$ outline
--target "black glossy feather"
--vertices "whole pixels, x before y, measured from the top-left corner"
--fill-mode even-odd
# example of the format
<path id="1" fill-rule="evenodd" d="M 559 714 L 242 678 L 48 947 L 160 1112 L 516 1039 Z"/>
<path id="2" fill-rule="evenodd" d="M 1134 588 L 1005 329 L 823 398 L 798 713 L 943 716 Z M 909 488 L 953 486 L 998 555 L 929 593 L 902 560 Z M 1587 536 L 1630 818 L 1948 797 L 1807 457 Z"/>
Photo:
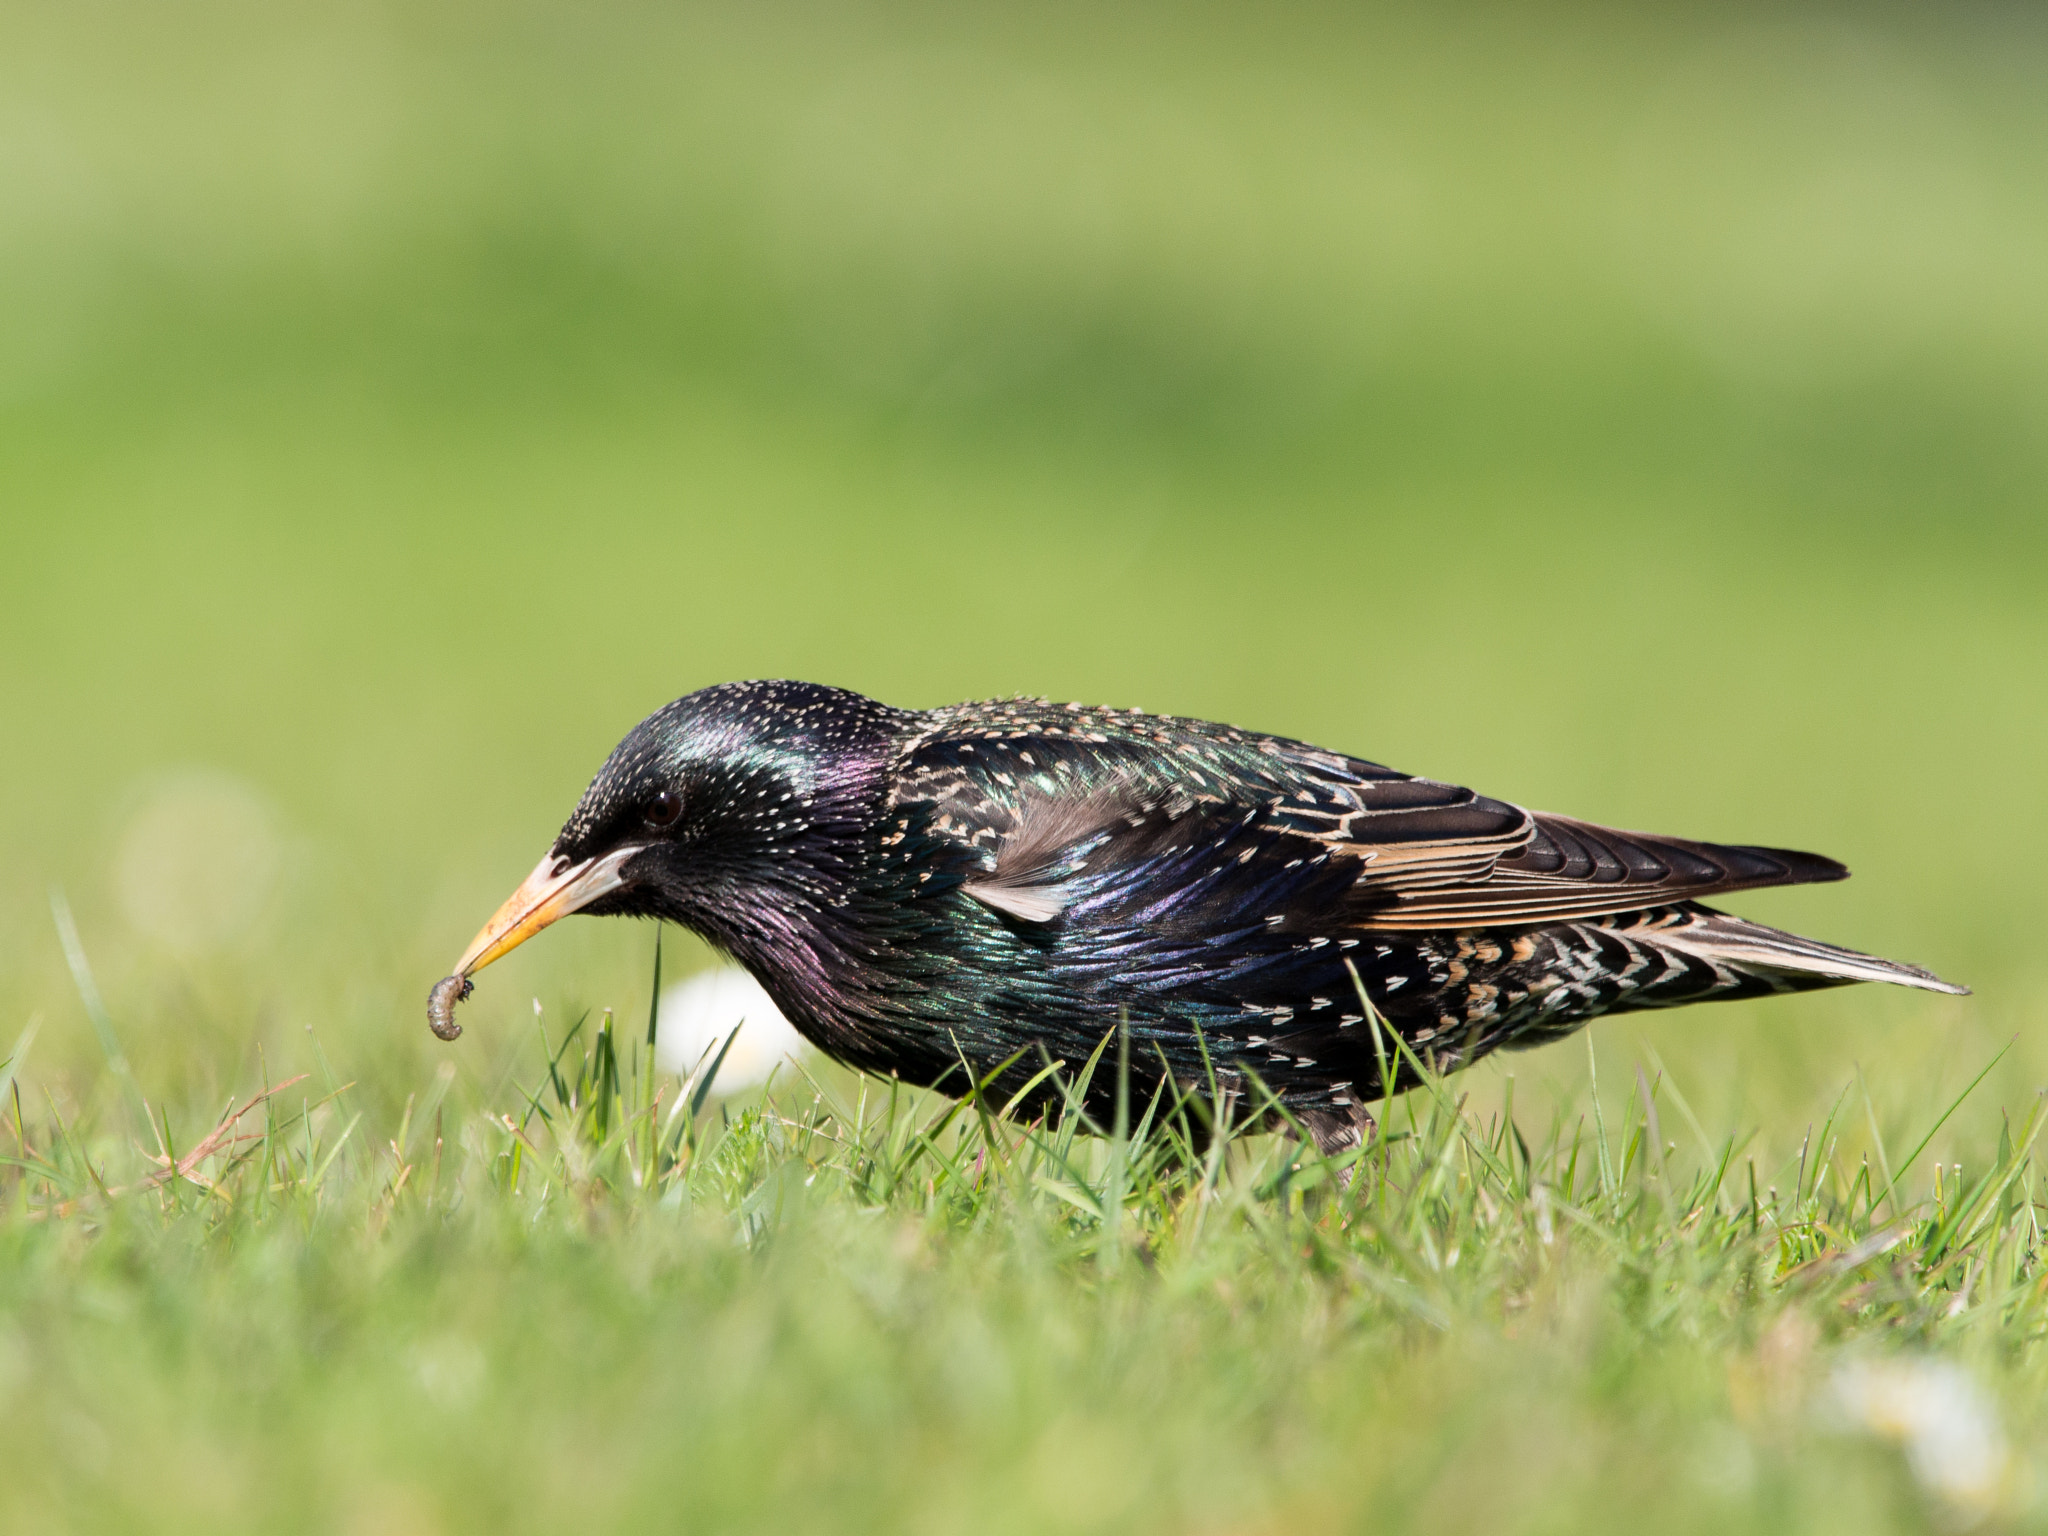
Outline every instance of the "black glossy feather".
<path id="1" fill-rule="evenodd" d="M 1228 1088 L 1258 1075 L 1332 1147 L 1354 1138 L 1383 1086 L 1359 988 L 1400 1035 L 1448 1070 L 1497 1049 L 1554 1039 L 1600 1013 L 1875 979 L 1956 992 L 1926 972 L 1765 929 L 1699 903 L 1755 887 L 1843 878 L 1843 867 L 1818 855 L 1624 832 L 1542 813 L 1295 741 L 1206 722 L 1017 699 L 912 713 L 811 684 L 762 683 L 711 688 L 656 713 L 619 746 L 556 843 L 556 855 L 586 860 L 635 840 L 648 846 L 624 866 L 629 885 L 589 909 L 664 916 L 689 925 L 748 965 L 804 1034 L 852 1064 L 929 1084 L 1025 1054 L 999 1088 L 1022 1084 L 1048 1056 L 1078 1063 L 1121 1021 L 1131 1032 L 1141 1092 L 1168 1074 L 1192 1089 L 1213 1065 Z M 656 833 L 636 813 L 658 793 L 680 797 L 681 818 Z"/>

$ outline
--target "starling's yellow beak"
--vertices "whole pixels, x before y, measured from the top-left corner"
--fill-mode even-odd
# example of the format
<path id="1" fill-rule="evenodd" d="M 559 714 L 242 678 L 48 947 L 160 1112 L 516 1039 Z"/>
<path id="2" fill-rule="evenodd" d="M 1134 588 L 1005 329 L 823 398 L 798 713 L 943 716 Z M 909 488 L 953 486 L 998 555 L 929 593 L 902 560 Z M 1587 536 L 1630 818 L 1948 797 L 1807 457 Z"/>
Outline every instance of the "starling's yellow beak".
<path id="1" fill-rule="evenodd" d="M 555 921 L 573 913 L 626 883 L 620 873 L 621 865 L 643 850 L 643 845 L 633 845 L 578 863 L 549 854 L 497 911 L 472 942 L 454 973 L 464 978 L 487 965 Z"/>

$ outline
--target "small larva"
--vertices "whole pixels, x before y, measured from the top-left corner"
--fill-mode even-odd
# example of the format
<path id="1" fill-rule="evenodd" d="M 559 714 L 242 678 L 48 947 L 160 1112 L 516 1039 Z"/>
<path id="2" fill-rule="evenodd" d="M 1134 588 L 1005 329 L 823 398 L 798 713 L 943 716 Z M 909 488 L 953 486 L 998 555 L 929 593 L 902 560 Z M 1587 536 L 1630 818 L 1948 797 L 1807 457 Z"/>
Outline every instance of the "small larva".
<path id="1" fill-rule="evenodd" d="M 467 975 L 446 976 L 431 989 L 428 1004 L 428 1022 L 433 1033 L 443 1041 L 453 1041 L 462 1034 L 462 1026 L 453 1019 L 453 1007 L 472 993 L 472 983 Z"/>

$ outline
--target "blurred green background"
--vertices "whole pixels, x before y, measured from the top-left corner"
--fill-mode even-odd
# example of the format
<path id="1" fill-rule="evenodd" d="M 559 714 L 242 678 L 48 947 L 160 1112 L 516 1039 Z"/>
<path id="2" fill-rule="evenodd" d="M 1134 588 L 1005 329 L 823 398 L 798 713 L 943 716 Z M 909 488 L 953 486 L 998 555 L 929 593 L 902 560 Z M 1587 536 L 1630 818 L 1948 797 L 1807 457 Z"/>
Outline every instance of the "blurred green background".
<path id="1" fill-rule="evenodd" d="M 651 707 L 714 680 L 782 674 L 848 685 L 909 706 L 1021 691 L 1233 720 L 1620 826 L 1820 849 L 1856 868 L 1852 884 L 1743 898 L 1740 910 L 1972 983 L 1963 1002 L 1869 989 L 1602 1025 L 1601 1049 L 1666 1060 L 1713 1131 L 1761 1128 L 1754 1151 L 1784 1153 L 1860 1066 L 1885 1112 L 1918 1125 L 2012 1036 L 1981 1117 L 2048 1082 L 2040 928 L 2048 909 L 2048 504 L 2048 25 L 2024 8 L 1535 7 L 222 4 L 6 3 L 0 27 L 0 1035 L 44 1017 L 36 1064 L 81 1098 L 108 1090 L 49 915 L 60 886 L 151 1098 L 214 1098 L 307 1063 L 311 1029 L 343 1075 L 389 1105 L 452 1057 L 473 1100 L 534 1049 L 527 999 L 645 1007 L 647 928 L 571 923 L 487 973 L 453 1051 L 426 1036 L 423 994 L 542 850 L 610 745 Z M 1578 1093 L 1585 1054 L 1569 1047 L 1475 1071 L 1474 1089 Z"/>

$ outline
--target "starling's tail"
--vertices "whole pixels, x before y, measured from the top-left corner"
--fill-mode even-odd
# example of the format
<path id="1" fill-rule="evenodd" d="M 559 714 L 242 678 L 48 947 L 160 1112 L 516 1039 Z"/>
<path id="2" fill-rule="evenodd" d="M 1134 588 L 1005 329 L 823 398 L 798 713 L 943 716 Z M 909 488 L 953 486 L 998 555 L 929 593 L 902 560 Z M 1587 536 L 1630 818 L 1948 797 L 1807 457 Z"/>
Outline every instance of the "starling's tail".
<path id="1" fill-rule="evenodd" d="M 1691 907 L 1692 921 L 1658 930 L 1654 940 L 1660 947 L 1676 950 L 1740 977 L 1751 977 L 1777 989 L 1798 989 L 1837 982 L 1885 982 L 1947 994 L 1966 995 L 1970 989 L 1946 982 L 1927 970 L 1816 941 L 1703 907 Z"/>

